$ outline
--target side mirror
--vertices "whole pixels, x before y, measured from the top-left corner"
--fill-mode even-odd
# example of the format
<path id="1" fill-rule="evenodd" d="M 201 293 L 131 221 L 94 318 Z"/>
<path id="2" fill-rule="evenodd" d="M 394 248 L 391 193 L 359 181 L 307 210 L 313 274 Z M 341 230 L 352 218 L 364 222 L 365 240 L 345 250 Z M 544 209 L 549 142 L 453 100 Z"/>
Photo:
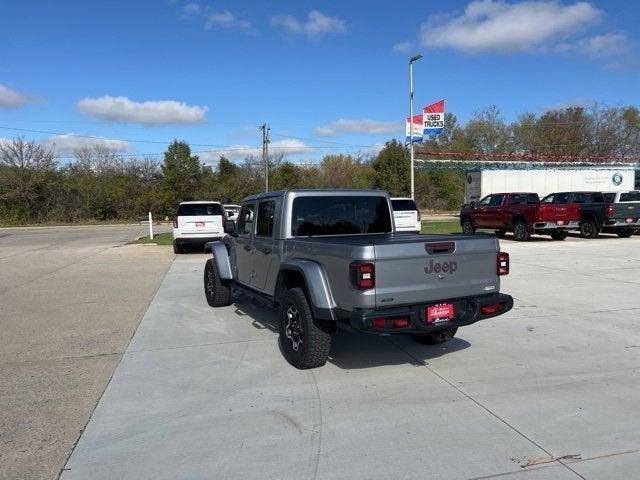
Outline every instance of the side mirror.
<path id="1" fill-rule="evenodd" d="M 470 203 L 470 205 L 472 209 L 476 209 L 477 208 L 477 204 L 475 200 L 472 200 Z"/>
<path id="2" fill-rule="evenodd" d="M 231 235 L 235 235 L 236 231 L 236 222 L 233 220 L 226 220 L 226 222 L 224 228 L 224 232 Z"/>

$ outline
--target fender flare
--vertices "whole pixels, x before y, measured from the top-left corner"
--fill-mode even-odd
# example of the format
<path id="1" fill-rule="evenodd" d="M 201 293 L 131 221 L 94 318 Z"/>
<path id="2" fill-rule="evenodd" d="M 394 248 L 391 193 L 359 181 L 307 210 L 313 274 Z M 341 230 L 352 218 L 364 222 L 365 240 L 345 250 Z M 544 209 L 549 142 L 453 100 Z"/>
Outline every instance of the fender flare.
<path id="1" fill-rule="evenodd" d="M 221 241 L 214 241 L 205 243 L 205 248 L 210 248 L 212 252 L 213 258 L 217 266 L 219 275 L 221 279 L 232 280 L 233 278 L 228 252 L 225 243 Z"/>
<path id="2" fill-rule="evenodd" d="M 304 280 L 307 293 L 310 301 L 315 308 L 325 310 L 331 310 L 337 307 L 333 298 L 326 273 L 321 265 L 313 261 L 305 259 L 291 259 L 281 263 L 276 284 L 275 300 L 277 300 L 284 288 L 284 272 L 289 271 L 299 272 Z"/>

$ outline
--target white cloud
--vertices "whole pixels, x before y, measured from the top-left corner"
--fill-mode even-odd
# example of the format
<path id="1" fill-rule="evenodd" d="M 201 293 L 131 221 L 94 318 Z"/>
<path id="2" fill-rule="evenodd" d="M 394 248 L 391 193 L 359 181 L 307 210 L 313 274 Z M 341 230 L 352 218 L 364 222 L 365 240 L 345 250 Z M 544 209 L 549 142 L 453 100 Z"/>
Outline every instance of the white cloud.
<path id="1" fill-rule="evenodd" d="M 401 42 L 394 45 L 393 44 L 392 51 L 393 53 L 408 54 L 415 49 L 415 42 L 409 41 L 404 41 L 406 42 Z"/>
<path id="2" fill-rule="evenodd" d="M 0 108 L 14 109 L 34 101 L 32 97 L 4 85 L 0 84 Z"/>
<path id="3" fill-rule="evenodd" d="M 511 53 L 527 51 L 544 46 L 553 41 L 577 32 L 601 19 L 604 13 L 585 1 L 566 6 L 557 1 L 525 1 L 514 3 L 498 0 L 479 0 L 470 2 L 460 16 L 438 15 L 430 17 L 421 27 L 420 41 L 423 46 L 433 48 L 451 48 L 468 53 L 496 52 L 503 53 Z"/>
<path id="4" fill-rule="evenodd" d="M 105 96 L 97 98 L 86 98 L 78 102 L 77 107 L 85 115 L 102 120 L 118 122 L 137 123 L 148 125 L 173 124 L 191 124 L 203 122 L 208 108 L 171 100 L 135 102 L 124 96 Z"/>
<path id="5" fill-rule="evenodd" d="M 225 150 L 205 151 L 197 153 L 202 161 L 208 164 L 216 164 L 221 155 L 231 160 L 241 160 L 250 156 L 261 158 L 263 148 L 249 145 L 236 144 L 230 146 Z M 269 155 L 283 154 L 290 155 L 298 155 L 310 153 L 313 149 L 309 147 L 301 141 L 296 139 L 284 139 L 271 142 L 269 145 Z"/>
<path id="6" fill-rule="evenodd" d="M 630 47 L 628 37 L 625 32 L 612 32 L 583 39 L 578 42 L 576 47 L 577 51 L 593 58 L 599 58 L 615 56 L 626 54 L 630 51 Z"/>
<path id="7" fill-rule="evenodd" d="M 345 33 L 347 29 L 345 20 L 335 17 L 328 16 L 317 10 L 313 10 L 308 15 L 306 20 L 299 20 L 291 15 L 276 15 L 271 18 L 271 24 L 272 26 L 281 28 L 290 34 L 303 35 L 314 40 L 326 34 L 336 34 Z"/>
<path id="8" fill-rule="evenodd" d="M 366 119 L 340 119 L 324 126 L 317 127 L 314 131 L 317 135 L 324 136 L 335 136 L 349 134 L 391 134 L 400 132 L 403 127 L 402 122 L 389 122 Z"/>
<path id="9" fill-rule="evenodd" d="M 218 27 L 230 29 L 244 30 L 247 31 L 252 29 L 252 26 L 250 22 L 245 20 L 241 20 L 237 18 L 228 10 L 218 11 L 209 10 L 207 14 L 207 19 L 205 25 L 205 29 L 212 29 Z"/>
<path id="10" fill-rule="evenodd" d="M 239 30 L 248 33 L 253 33 L 253 28 L 251 22 L 237 18 L 235 15 L 228 10 L 218 11 L 207 5 L 203 5 L 193 1 L 184 4 L 182 8 L 183 18 L 200 18 L 204 19 L 204 28 L 208 30 L 215 29 L 220 29 Z"/>
<path id="11" fill-rule="evenodd" d="M 73 134 L 54 135 L 41 142 L 52 148 L 58 154 L 71 154 L 81 149 L 86 148 L 101 147 L 120 152 L 132 151 L 133 147 L 129 142 L 122 140 L 88 136 L 77 136 Z"/>
<path id="12" fill-rule="evenodd" d="M 195 15 L 197 15 L 201 13 L 202 9 L 201 5 L 195 2 L 187 2 L 183 7 L 183 13 L 188 16 Z"/>

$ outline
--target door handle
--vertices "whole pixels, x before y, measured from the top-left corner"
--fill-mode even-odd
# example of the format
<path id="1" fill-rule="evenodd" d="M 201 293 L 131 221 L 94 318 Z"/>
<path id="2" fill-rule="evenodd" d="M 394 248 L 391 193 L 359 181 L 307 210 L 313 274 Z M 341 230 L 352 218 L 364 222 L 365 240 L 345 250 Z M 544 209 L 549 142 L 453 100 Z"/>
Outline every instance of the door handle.
<path id="1" fill-rule="evenodd" d="M 251 251 L 252 247 L 250 245 L 246 245 L 242 248 L 244 248 L 244 250 L 248 252 Z"/>

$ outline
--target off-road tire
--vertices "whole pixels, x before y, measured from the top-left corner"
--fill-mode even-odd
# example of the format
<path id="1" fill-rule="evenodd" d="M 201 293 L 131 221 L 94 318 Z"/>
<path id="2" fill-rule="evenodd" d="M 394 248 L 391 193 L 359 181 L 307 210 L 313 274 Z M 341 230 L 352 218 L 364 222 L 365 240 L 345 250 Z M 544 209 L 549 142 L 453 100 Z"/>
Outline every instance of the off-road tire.
<path id="1" fill-rule="evenodd" d="M 300 369 L 308 369 L 320 367 L 325 364 L 331 349 L 332 335 L 330 325 L 314 319 L 310 305 L 302 288 L 291 288 L 284 293 L 280 302 L 279 336 L 284 358 L 294 367 Z"/>
<path id="2" fill-rule="evenodd" d="M 530 236 L 526 223 L 521 220 L 515 222 L 513 231 L 515 240 L 520 241 L 525 241 L 529 240 Z"/>
<path id="3" fill-rule="evenodd" d="M 589 219 L 586 219 L 580 222 L 580 234 L 583 238 L 587 238 L 591 239 L 597 237 L 599 233 L 598 229 L 594 221 Z"/>
<path id="4" fill-rule="evenodd" d="M 461 228 L 463 233 L 469 235 L 475 234 L 476 230 L 470 218 L 464 218 L 462 222 Z"/>
<path id="5" fill-rule="evenodd" d="M 227 282 L 220 278 L 216 262 L 212 259 L 208 259 L 205 266 L 204 275 L 204 290 L 208 305 L 212 307 L 221 307 L 231 305 L 232 301 L 231 296 L 231 289 Z"/>
<path id="6" fill-rule="evenodd" d="M 183 246 L 178 244 L 175 242 L 173 242 L 173 250 L 174 254 L 181 254 L 184 252 L 184 248 Z"/>
<path id="7" fill-rule="evenodd" d="M 550 235 L 553 240 L 560 241 L 564 240 L 567 238 L 568 234 L 566 231 L 557 231 L 555 232 L 551 232 Z"/>
<path id="8" fill-rule="evenodd" d="M 634 233 L 632 228 L 625 228 L 627 229 L 620 230 L 615 233 L 621 238 L 628 238 L 632 236 L 633 234 Z"/>
<path id="9" fill-rule="evenodd" d="M 495 231 L 495 236 L 499 238 L 504 238 L 506 235 L 507 231 L 503 229 L 500 229 Z"/>
<path id="10" fill-rule="evenodd" d="M 442 330 L 425 334 L 412 335 L 412 339 L 418 343 L 429 345 L 444 343 L 452 339 L 455 335 L 458 329 L 456 328 Z"/>

